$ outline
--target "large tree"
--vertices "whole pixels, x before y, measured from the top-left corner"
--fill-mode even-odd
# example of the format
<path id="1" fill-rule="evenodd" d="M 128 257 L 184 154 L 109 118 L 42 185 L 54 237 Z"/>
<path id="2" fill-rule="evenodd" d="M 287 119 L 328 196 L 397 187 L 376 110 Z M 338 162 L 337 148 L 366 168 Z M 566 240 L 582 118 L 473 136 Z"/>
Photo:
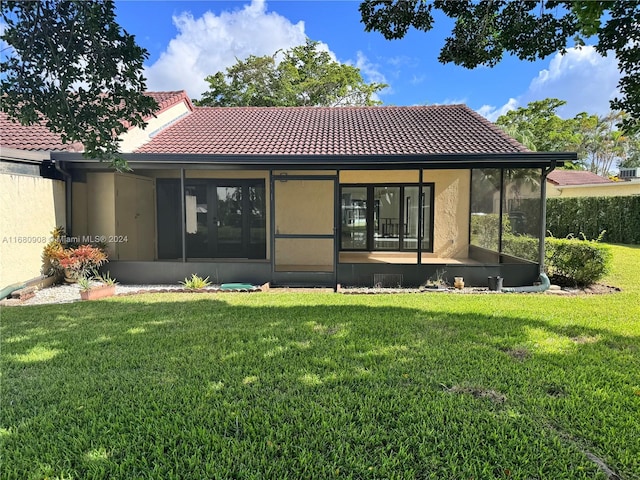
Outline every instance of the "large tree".
<path id="1" fill-rule="evenodd" d="M 556 110 L 567 102 L 553 98 L 548 98 L 543 100 L 530 102 L 526 107 L 522 107 L 508 112 L 497 119 L 496 124 L 517 140 L 533 151 L 578 151 L 580 163 L 573 165 L 569 163 L 568 168 L 578 168 L 586 155 L 582 146 L 582 126 L 586 123 L 595 122 L 597 116 L 591 116 L 585 113 L 581 113 L 570 119 L 562 119 L 557 115 Z"/>
<path id="2" fill-rule="evenodd" d="M 506 52 L 528 61 L 544 58 L 556 52 L 564 52 L 572 43 L 579 46 L 586 44 L 584 40 L 596 36 L 595 49 L 604 56 L 613 51 L 623 74 L 619 84 L 621 96 L 611 101 L 612 111 L 624 111 L 628 114 L 621 124 L 627 132 L 640 131 L 640 0 L 597 1 L 557 1 L 549 0 L 527 1 L 497 0 L 364 0 L 360 6 L 361 17 L 367 31 L 378 31 L 388 39 L 403 38 L 411 27 L 427 32 L 432 29 L 434 22 L 433 10 L 439 10 L 456 22 L 440 53 L 438 60 L 443 63 L 452 62 L 470 69 L 483 64 L 490 67 L 497 64 Z"/>
<path id="3" fill-rule="evenodd" d="M 119 157 L 119 135 L 127 130 L 128 126 L 145 126 L 144 118 L 155 112 L 157 104 L 151 97 L 145 96 L 146 82 L 142 74 L 143 62 L 148 56 L 147 51 L 136 44 L 133 36 L 125 32 L 116 22 L 113 1 L 92 0 L 70 1 L 66 0 L 12 1 L 2 0 L 1 5 L 1 18 L 6 27 L 0 38 L 10 46 L 2 51 L 0 84 L 1 108 L 9 117 L 25 125 L 44 122 L 50 130 L 61 135 L 63 142 L 81 142 L 86 156 L 111 161 L 116 168 L 126 168 L 126 162 Z"/>
<path id="4" fill-rule="evenodd" d="M 210 88 L 196 104 L 202 106 L 328 106 L 351 105 L 373 105 L 381 103 L 374 98 L 374 94 L 387 86 L 382 83 L 365 83 L 358 68 L 332 60 L 328 52 L 319 48 L 318 42 L 308 40 L 306 44 L 269 56 L 250 56 L 244 60 L 239 60 L 224 73 L 220 71 L 206 78 Z"/>

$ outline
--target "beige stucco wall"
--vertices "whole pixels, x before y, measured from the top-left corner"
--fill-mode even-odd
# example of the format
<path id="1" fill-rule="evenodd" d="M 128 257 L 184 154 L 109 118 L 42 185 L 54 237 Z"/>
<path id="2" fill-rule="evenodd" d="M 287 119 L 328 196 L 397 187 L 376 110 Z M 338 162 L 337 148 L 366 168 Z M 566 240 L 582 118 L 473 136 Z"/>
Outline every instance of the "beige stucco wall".
<path id="1" fill-rule="evenodd" d="M 428 183 L 434 183 L 434 250 L 432 254 L 423 254 L 427 257 L 440 258 L 466 258 L 468 254 L 470 193 L 470 170 L 425 170 L 423 174 L 423 182 Z"/>
<path id="2" fill-rule="evenodd" d="M 362 170 L 346 171 L 340 171 L 339 180 L 341 184 L 364 183 L 415 183 L 419 182 L 419 170 Z"/>
<path id="3" fill-rule="evenodd" d="M 147 143 L 151 140 L 151 135 L 159 130 L 165 128 L 190 111 L 185 102 L 174 105 L 156 116 L 147 121 L 147 126 L 144 130 L 137 127 L 132 128 L 121 136 L 121 140 L 120 148 L 122 152 L 132 152 L 143 145 Z"/>
<path id="4" fill-rule="evenodd" d="M 640 181 L 625 182 L 588 186 L 557 187 L 547 182 L 547 197 L 551 198 L 556 197 L 592 197 L 615 196 L 621 196 L 640 195 Z"/>
<path id="5" fill-rule="evenodd" d="M 44 247 L 49 240 L 51 231 L 57 226 L 64 226 L 66 222 L 65 215 L 65 182 L 37 177 L 8 174 L 0 174 L 0 181 L 0 248 L 0 288 L 41 276 L 42 262 L 41 255 Z"/>

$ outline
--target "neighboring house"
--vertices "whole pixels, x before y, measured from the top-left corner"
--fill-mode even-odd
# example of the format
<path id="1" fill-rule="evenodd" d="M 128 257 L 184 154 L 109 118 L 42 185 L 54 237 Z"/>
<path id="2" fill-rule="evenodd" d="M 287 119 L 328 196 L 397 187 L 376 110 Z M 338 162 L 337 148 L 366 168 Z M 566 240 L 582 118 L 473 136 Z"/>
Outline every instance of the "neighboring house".
<path id="1" fill-rule="evenodd" d="M 82 196 L 78 199 L 72 199 L 72 187 L 80 184 L 57 169 L 60 165 L 51 161 L 51 153 L 56 152 L 82 152 L 82 144 L 63 144 L 59 135 L 52 133 L 43 125 L 38 124 L 26 127 L 9 120 L 5 114 L 0 113 L 0 200 L 2 204 L 0 211 L 0 292 L 4 292 L 6 287 L 30 281 L 37 283 L 42 273 L 42 250 L 51 237 L 51 231 L 56 227 L 70 224 L 72 205 L 76 204 L 76 210 L 81 209 Z M 161 106 L 155 117 L 147 119 L 148 125 L 146 129 L 132 128 L 122 136 L 122 150 L 131 151 L 148 141 L 154 134 L 192 110 L 192 104 L 183 92 L 159 92 L 151 94 Z M 65 188 L 65 180 L 69 187 Z"/>
<path id="2" fill-rule="evenodd" d="M 280 285 L 418 285 L 440 271 L 449 279 L 462 275 L 468 285 L 486 285 L 488 276 L 502 275 L 505 285 L 530 284 L 538 279 L 542 249 L 534 253 L 537 263 L 519 258 L 504 243 L 500 215 L 510 217 L 520 233 L 539 238 L 545 234 L 543 177 L 557 165 L 577 159 L 574 153 L 531 152 L 485 119 L 463 105 L 412 107 L 314 107 L 224 108 L 194 107 L 184 94 L 178 101 L 175 92 L 168 94 L 174 110 L 156 125 L 128 136 L 131 153 L 125 154 L 133 173 L 114 173 L 108 166 L 73 152 L 52 152 L 50 163 L 73 179 L 67 183 L 69 232 L 78 238 L 107 240 L 111 258 L 108 268 L 121 283 L 176 283 L 194 272 L 215 282 L 269 282 Z M 519 194 L 524 185 L 538 185 L 536 199 L 528 198 L 526 212 Z"/>
<path id="3" fill-rule="evenodd" d="M 634 179 L 626 181 L 613 181 L 588 171 L 564 170 L 555 170 L 548 175 L 547 180 L 548 184 L 547 191 L 547 197 L 594 197 L 617 196 L 640 195 L 640 179 Z"/>

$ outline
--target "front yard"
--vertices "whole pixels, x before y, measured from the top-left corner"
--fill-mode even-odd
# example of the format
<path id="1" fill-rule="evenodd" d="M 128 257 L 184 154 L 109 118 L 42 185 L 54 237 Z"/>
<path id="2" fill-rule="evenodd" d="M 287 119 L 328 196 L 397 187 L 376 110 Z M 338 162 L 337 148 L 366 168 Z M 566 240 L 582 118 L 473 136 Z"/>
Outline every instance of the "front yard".
<path id="1" fill-rule="evenodd" d="M 618 294 L 570 297 L 533 294 L 471 295 L 418 294 L 350 296 L 334 294 L 155 294 L 65 305 L 3 308 L 1 314 L 0 477 L 4 479 L 167 478 L 317 479 L 504 478 L 640 478 L 640 247 L 614 246 L 615 269 L 606 281 L 624 290 Z"/>

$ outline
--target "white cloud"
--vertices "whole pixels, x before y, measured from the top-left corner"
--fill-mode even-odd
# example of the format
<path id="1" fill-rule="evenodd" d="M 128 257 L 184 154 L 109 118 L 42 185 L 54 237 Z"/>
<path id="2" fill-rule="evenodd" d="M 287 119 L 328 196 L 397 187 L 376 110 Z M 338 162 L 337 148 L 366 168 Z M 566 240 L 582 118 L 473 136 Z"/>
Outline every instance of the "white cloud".
<path id="1" fill-rule="evenodd" d="M 497 107 L 489 105 L 484 105 L 477 110 L 478 113 L 493 122 L 499 117 L 504 114 L 511 110 L 517 109 L 518 105 L 518 101 L 514 98 L 510 98 L 507 103 L 500 107 Z"/>
<path id="2" fill-rule="evenodd" d="M 252 0 L 250 4 L 232 12 L 222 12 L 219 16 L 207 11 L 201 18 L 194 18 L 191 13 L 185 12 L 173 17 L 173 22 L 178 31 L 158 60 L 152 65 L 146 68 L 147 85 L 150 90 L 178 90 L 185 89 L 191 97 L 196 98 L 206 91 L 208 85 L 203 78 L 218 71 L 222 71 L 236 63 L 237 59 L 243 59 L 250 55 L 270 55 L 281 49 L 286 49 L 305 43 L 306 39 L 304 22 L 292 23 L 284 17 L 274 12 L 267 12 L 264 0 Z"/>
<path id="3" fill-rule="evenodd" d="M 355 67 L 359 69 L 364 79 L 369 83 L 373 82 L 378 83 L 387 83 L 385 75 L 379 70 L 380 66 L 376 64 L 371 62 L 361 51 L 357 51 L 357 59 L 355 63 Z"/>
<path id="4" fill-rule="evenodd" d="M 380 65 L 371 62 L 361 51 L 357 51 L 357 59 L 354 66 L 359 69 L 363 79 L 368 83 L 374 83 L 389 84 L 384 74 L 380 70 Z M 392 88 L 389 86 L 371 96 L 373 100 L 380 101 L 379 95 L 392 94 L 393 92 Z M 353 64 L 353 62 L 347 62 L 345 63 Z"/>
<path id="5" fill-rule="evenodd" d="M 609 101 L 619 93 L 617 85 L 620 78 L 620 72 L 615 58 L 612 53 L 606 57 L 599 55 L 593 46 L 586 46 L 580 49 L 570 47 L 564 55 L 557 52 L 550 61 L 548 68 L 541 70 L 531 82 L 526 92 L 516 98 L 511 98 L 502 106 L 483 105 L 477 112 L 494 122 L 501 115 L 520 106 L 526 106 L 529 102 L 549 98 L 556 98 L 567 101 L 566 105 L 558 109 L 558 114 L 564 118 L 574 117 L 577 113 L 585 111 L 590 114 L 605 115 L 609 110 Z"/>
<path id="6" fill-rule="evenodd" d="M 565 55 L 557 54 L 551 59 L 548 69 L 541 70 L 537 77 L 533 79 L 527 91 L 520 100 L 522 105 L 534 100 L 539 100 L 550 97 L 566 100 L 567 104 L 559 113 L 565 117 L 571 117 L 580 112 L 585 111 L 589 113 L 606 114 L 609 110 L 609 101 L 619 93 L 617 85 L 620 78 L 617 62 L 613 54 L 604 57 L 597 53 L 593 46 L 587 46 L 580 49 L 576 48 L 570 48 Z"/>

